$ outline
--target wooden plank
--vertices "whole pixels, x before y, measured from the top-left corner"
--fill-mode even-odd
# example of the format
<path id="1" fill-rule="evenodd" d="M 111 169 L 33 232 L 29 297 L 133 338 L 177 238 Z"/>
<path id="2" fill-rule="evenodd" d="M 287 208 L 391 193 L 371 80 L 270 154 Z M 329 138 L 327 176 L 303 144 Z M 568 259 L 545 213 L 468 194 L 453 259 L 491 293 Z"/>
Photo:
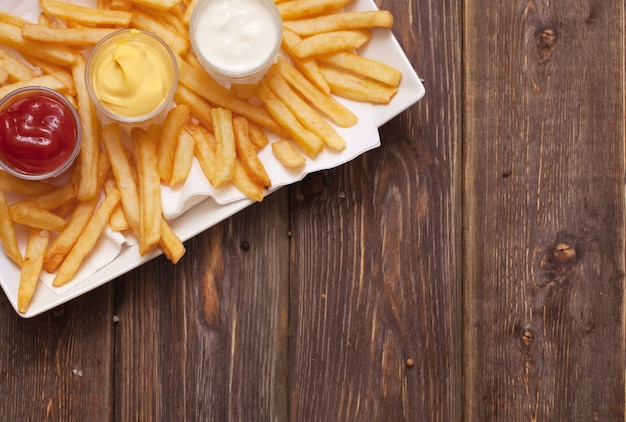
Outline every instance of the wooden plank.
<path id="1" fill-rule="evenodd" d="M 187 254 L 175 267 L 161 257 L 122 278 L 118 285 L 116 339 L 115 420 L 285 420 L 287 409 L 287 369 L 286 365 L 288 280 L 287 190 L 281 191 L 187 242 Z"/>
<path id="2" fill-rule="evenodd" d="M 104 286 L 59 308 L 30 319 L 23 319 L 17 315 L 6 299 L 0 300 L 0 334 L 2 354 L 0 360 L 0 407 L 3 420 L 11 421 L 26 420 L 112 420 L 113 334 L 113 289 L 109 286 Z"/>
<path id="3" fill-rule="evenodd" d="M 467 420 L 624 420 L 624 181 L 624 2 L 525 1 L 519 3 L 469 0 L 465 8 L 466 101 L 464 258 L 465 264 L 465 409 Z"/>
<path id="4" fill-rule="evenodd" d="M 410 420 L 449 421 L 461 419 L 462 354 L 461 349 L 461 277 L 457 272 L 460 216 L 458 159 L 462 120 L 458 117 L 461 106 L 460 3 L 452 1 L 424 2 L 381 1 L 378 6 L 391 10 L 395 18 L 394 32 L 420 75 L 426 80 L 426 98 L 380 129 L 383 145 L 341 168 L 309 176 L 295 188 L 291 216 L 293 234 L 290 306 L 291 326 L 290 356 L 291 420 Z"/>

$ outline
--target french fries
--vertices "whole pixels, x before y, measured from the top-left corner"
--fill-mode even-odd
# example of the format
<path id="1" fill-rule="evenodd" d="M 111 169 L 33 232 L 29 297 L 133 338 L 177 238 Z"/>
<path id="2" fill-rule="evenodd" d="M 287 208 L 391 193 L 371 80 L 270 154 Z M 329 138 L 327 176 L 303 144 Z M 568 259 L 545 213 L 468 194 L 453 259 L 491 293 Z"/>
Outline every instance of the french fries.
<path id="1" fill-rule="evenodd" d="M 163 215 L 161 188 L 174 188 L 188 179 L 195 159 L 207 181 L 216 189 L 230 184 L 253 201 L 262 201 L 273 182 L 259 155 L 266 146 L 283 166 L 301 172 L 309 159 L 315 159 L 325 147 L 341 152 L 347 145 L 334 126 L 348 128 L 358 123 L 358 117 L 334 97 L 374 103 L 389 103 L 397 91 L 403 74 L 386 64 L 360 56 L 356 51 L 370 40 L 373 28 L 392 28 L 394 18 L 388 11 L 345 12 L 340 10 L 352 0 L 274 0 L 283 19 L 282 49 L 284 53 L 259 81 L 233 84 L 228 88 L 219 84 L 206 72 L 190 48 L 188 24 L 197 0 L 98 0 L 97 7 L 87 7 L 63 0 L 38 0 L 43 12 L 36 23 L 0 12 L 0 97 L 27 84 L 45 86 L 63 93 L 76 108 L 81 118 L 82 145 L 70 178 L 53 183 L 22 180 L 0 170 L 0 243 L 8 258 L 21 268 L 18 298 L 19 313 L 27 311 L 42 271 L 52 274 L 54 287 L 71 282 L 107 228 L 137 238 L 138 252 L 142 257 L 159 248 L 172 263 L 177 263 L 187 250 Z M 174 50 L 178 65 L 179 83 L 171 110 L 159 124 L 132 127 L 99 120 L 85 84 L 86 49 L 120 28 L 137 28 L 156 33 Z M 16 50 L 19 55 L 8 54 L 2 47 Z M 15 230 L 21 225 L 28 230 Z"/>

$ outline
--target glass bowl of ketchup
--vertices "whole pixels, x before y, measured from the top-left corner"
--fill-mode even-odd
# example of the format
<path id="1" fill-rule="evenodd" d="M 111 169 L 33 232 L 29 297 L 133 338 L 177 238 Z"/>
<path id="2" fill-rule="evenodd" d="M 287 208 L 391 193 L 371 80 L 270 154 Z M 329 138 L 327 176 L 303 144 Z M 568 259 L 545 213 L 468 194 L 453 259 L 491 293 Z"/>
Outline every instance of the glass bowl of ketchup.
<path id="1" fill-rule="evenodd" d="M 9 173 L 22 179 L 39 180 L 51 178 L 61 174 L 70 167 L 80 150 L 81 136 L 81 124 L 77 111 L 65 97 L 56 91 L 41 86 L 31 86 L 15 90 L 0 100 L 0 167 Z"/>

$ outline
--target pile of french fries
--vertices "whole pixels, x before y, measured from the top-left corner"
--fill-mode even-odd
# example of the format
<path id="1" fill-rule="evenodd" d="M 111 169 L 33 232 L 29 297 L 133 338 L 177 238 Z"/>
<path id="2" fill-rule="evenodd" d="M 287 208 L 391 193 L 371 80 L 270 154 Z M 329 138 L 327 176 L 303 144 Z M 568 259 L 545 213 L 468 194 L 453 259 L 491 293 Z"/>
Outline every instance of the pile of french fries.
<path id="1" fill-rule="evenodd" d="M 69 283 L 106 228 L 136 235 L 141 256 L 159 248 L 174 264 L 185 254 L 185 247 L 163 216 L 160 189 L 163 184 L 174 186 L 187 180 L 194 156 L 208 181 L 216 188 L 231 183 L 251 199 L 261 201 L 272 183 L 257 153 L 268 144 L 278 160 L 287 167 L 299 167 L 326 147 L 342 151 L 346 143 L 329 122 L 343 128 L 357 124 L 358 117 L 333 97 L 340 96 L 358 101 L 387 104 L 396 93 L 402 74 L 384 63 L 359 56 L 355 51 L 370 40 L 372 28 L 392 28 L 393 18 L 388 11 L 344 12 L 343 8 L 352 0 L 275 0 L 284 24 L 283 54 L 258 84 L 234 84 L 228 89 L 215 82 L 204 70 L 189 47 L 188 24 L 197 0 L 100 0 L 94 9 L 58 0 L 39 0 L 42 12 L 37 23 L 0 12 L 0 97 L 22 86 L 36 85 L 51 88 L 65 95 L 80 113 L 83 136 L 80 155 L 65 184 L 20 180 L 0 170 L 0 240 L 8 257 L 21 268 L 17 310 L 27 311 L 42 270 L 54 274 L 53 286 Z M 162 122 L 145 128 L 133 127 L 127 136 L 118 123 L 101 124 L 87 92 L 84 73 L 88 49 L 119 28 L 136 28 L 157 34 L 172 48 L 178 60 L 179 82 L 173 107 Z M 17 242 L 16 224 L 29 229 L 23 255 Z"/>

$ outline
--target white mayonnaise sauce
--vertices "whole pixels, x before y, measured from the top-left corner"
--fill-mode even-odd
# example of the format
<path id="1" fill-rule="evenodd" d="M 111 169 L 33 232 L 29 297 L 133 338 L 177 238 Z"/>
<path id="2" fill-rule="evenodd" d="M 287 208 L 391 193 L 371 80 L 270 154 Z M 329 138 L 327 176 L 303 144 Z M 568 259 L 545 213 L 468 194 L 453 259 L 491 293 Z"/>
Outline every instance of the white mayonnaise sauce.
<path id="1" fill-rule="evenodd" d="M 280 42 L 282 23 L 269 7 L 276 7 L 262 0 L 208 0 L 197 6 L 196 14 L 191 36 L 195 41 L 196 53 L 217 70 L 235 76 L 257 71 L 275 58 Z"/>

